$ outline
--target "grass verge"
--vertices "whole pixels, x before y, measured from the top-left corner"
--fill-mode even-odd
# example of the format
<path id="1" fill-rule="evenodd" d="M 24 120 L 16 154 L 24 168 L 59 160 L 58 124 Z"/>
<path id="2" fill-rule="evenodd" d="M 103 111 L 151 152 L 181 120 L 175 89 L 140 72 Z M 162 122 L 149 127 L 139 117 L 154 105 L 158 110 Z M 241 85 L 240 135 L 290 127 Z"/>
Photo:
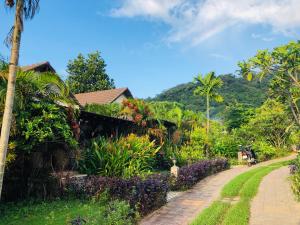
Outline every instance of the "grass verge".
<path id="1" fill-rule="evenodd" d="M 220 201 L 215 201 L 210 207 L 205 209 L 196 219 L 191 225 L 196 225 L 201 224 L 210 225 L 219 224 L 224 219 L 223 216 L 224 215 L 225 215 L 230 206 L 230 203 L 228 203 Z"/>
<path id="2" fill-rule="evenodd" d="M 69 224 L 73 221 L 83 217 L 87 224 L 126 225 L 135 224 L 131 216 L 132 212 L 128 204 L 121 201 L 113 201 L 109 202 L 105 201 L 83 200 L 85 201 L 75 200 L 55 200 L 57 201 L 34 203 L 35 202 L 29 203 L 7 204 L 0 205 L 0 210 L 1 214 L 0 219 L 0 224 L 7 225 L 62 225 Z M 73 223 L 76 224 L 85 224 L 82 220 L 81 223 Z"/>
<path id="3" fill-rule="evenodd" d="M 256 195 L 259 187 L 259 185 L 264 176 L 265 176 L 274 170 L 280 168 L 281 166 L 288 165 L 288 162 L 279 162 L 281 163 L 276 163 L 266 166 L 259 167 L 244 173 L 236 177 L 224 186 L 221 192 L 221 198 L 219 201 L 215 201 L 212 205 L 201 212 L 195 220 L 190 224 L 195 225 L 247 225 L 249 221 L 250 213 L 250 206 L 252 198 Z M 234 198 L 239 198 L 238 202 L 232 203 L 228 202 L 228 199 L 233 199 Z M 223 200 L 227 199 L 226 201 Z"/>

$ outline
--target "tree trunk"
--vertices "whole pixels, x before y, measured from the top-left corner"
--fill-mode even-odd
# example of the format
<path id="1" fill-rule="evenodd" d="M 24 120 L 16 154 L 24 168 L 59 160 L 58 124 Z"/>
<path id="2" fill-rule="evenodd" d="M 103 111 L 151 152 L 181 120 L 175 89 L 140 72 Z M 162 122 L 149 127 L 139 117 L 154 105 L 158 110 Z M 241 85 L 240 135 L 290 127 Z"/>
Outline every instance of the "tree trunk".
<path id="1" fill-rule="evenodd" d="M 12 46 L 10 59 L 9 70 L 8 82 L 6 98 L 4 111 L 3 118 L 0 141 L 0 199 L 1 197 L 2 187 L 5 168 L 6 155 L 8 146 L 12 117 L 14 101 L 15 91 L 16 76 L 18 63 L 19 59 L 19 53 L 21 37 L 22 28 L 23 14 L 23 10 L 24 0 L 18 0 L 16 5 L 15 20 L 14 29 L 12 41 Z"/>
<path id="2" fill-rule="evenodd" d="M 206 111 L 208 112 L 206 112 L 207 116 L 206 114 L 207 119 L 206 124 L 207 122 L 206 127 L 207 142 L 206 144 L 206 157 L 209 157 L 209 142 L 208 144 L 209 140 L 210 124 L 210 101 L 209 96 L 207 93 L 206 100 L 207 107 Z"/>
<path id="3" fill-rule="evenodd" d="M 297 107 L 293 107 L 296 106 L 296 103 L 293 103 L 292 99 L 290 102 L 290 108 L 292 112 L 292 114 L 294 118 L 294 119 L 299 127 L 300 127 L 300 114 Z"/>

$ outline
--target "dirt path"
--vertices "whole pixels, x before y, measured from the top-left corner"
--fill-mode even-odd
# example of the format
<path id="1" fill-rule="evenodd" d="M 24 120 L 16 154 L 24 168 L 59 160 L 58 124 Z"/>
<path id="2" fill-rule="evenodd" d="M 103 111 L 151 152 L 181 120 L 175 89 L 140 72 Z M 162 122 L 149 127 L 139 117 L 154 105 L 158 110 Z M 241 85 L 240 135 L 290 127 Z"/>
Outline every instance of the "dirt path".
<path id="1" fill-rule="evenodd" d="M 140 223 L 142 225 L 184 225 L 188 224 L 204 209 L 209 206 L 212 202 L 218 198 L 222 189 L 224 185 L 236 176 L 244 172 L 257 167 L 270 164 L 276 162 L 288 160 L 296 157 L 296 155 L 292 155 L 287 157 L 273 160 L 259 164 L 250 168 L 246 166 L 239 166 L 223 172 L 208 177 L 204 179 L 197 184 L 191 189 L 172 199 L 163 207 L 144 218 Z"/>
<path id="2" fill-rule="evenodd" d="M 260 185 L 258 193 L 254 199 L 251 205 L 251 210 L 250 225 L 291 225 L 300 225 L 300 203 L 295 201 L 295 199 L 291 190 L 288 178 L 290 174 L 289 173 L 289 167 L 283 167 L 279 169 L 272 172 L 263 179 Z"/>

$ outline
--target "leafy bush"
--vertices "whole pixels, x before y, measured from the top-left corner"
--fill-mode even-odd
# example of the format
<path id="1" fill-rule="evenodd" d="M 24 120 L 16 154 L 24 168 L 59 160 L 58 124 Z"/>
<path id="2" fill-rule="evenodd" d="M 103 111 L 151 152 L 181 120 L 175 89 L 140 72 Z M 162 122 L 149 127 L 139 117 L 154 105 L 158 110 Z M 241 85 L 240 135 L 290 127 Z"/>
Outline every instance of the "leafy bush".
<path id="1" fill-rule="evenodd" d="M 264 161 L 280 156 L 280 150 L 275 148 L 275 147 L 263 141 L 257 141 L 253 143 L 253 148 L 257 155 L 259 161 Z"/>
<path id="2" fill-rule="evenodd" d="M 25 106 L 25 110 L 18 113 L 17 116 L 18 123 L 17 124 L 17 130 L 23 131 L 15 137 L 16 147 L 23 151 L 30 152 L 35 149 L 41 145 L 45 145 L 45 143 L 66 143 L 69 147 L 74 148 L 77 146 L 77 142 L 73 134 L 70 126 L 67 120 L 66 110 L 53 103 L 43 101 L 41 102 L 32 102 Z"/>
<path id="3" fill-rule="evenodd" d="M 175 158 L 177 159 L 179 167 L 180 166 L 189 165 L 198 161 L 204 158 L 204 156 L 203 151 L 200 150 L 188 144 L 186 144 L 182 146 L 176 151 L 175 152 Z"/>
<path id="4" fill-rule="evenodd" d="M 112 103 L 110 104 L 101 104 L 103 105 L 97 104 L 89 104 L 84 107 L 85 110 L 89 112 L 96 113 L 102 115 L 114 117 L 118 117 L 120 113 L 121 109 L 121 108 L 120 104 L 116 103 Z"/>
<path id="5" fill-rule="evenodd" d="M 210 175 L 224 170 L 229 168 L 229 163 L 227 159 L 214 159 L 212 160 L 203 160 L 188 166 L 184 166 L 180 168 L 178 178 L 173 182 L 172 187 L 173 190 L 186 189 L 190 188 L 202 179 Z"/>
<path id="6" fill-rule="evenodd" d="M 203 151 L 200 151 L 187 143 L 181 146 L 179 146 L 167 142 L 165 142 L 161 149 L 156 156 L 156 168 L 161 169 L 165 169 L 169 170 L 171 166 L 173 166 L 172 158 L 176 158 L 176 165 L 181 166 L 188 165 L 197 162 L 202 159 L 204 158 Z"/>
<path id="7" fill-rule="evenodd" d="M 151 119 L 151 118 L 153 114 L 151 111 L 150 107 L 142 100 L 136 99 L 127 99 L 122 102 L 122 109 L 120 114 L 123 116 L 127 117 L 125 118 L 130 118 L 137 124 L 143 127 L 149 126 L 148 125 L 148 120 Z"/>
<path id="8" fill-rule="evenodd" d="M 155 147 L 154 141 L 150 141 L 148 136 L 139 137 L 131 133 L 129 136 L 121 138 L 117 140 L 106 139 L 102 137 L 97 138 L 92 140 L 90 146 L 85 150 L 83 158 L 79 163 L 81 172 L 89 174 L 106 176 L 115 177 L 133 177 L 133 176 L 146 174 L 151 171 L 152 167 L 154 164 L 154 158 L 159 149 Z"/>
<path id="9" fill-rule="evenodd" d="M 298 155 L 298 157 L 292 162 L 291 169 L 292 176 L 291 177 L 292 185 L 292 189 L 294 193 L 297 197 L 300 202 L 300 155 Z"/>
<path id="10" fill-rule="evenodd" d="M 292 184 L 292 189 L 294 193 L 297 197 L 300 202 L 300 173 L 298 172 L 291 176 Z"/>
<path id="11" fill-rule="evenodd" d="M 163 175 L 152 175 L 145 179 L 136 177 L 129 179 L 116 178 L 96 176 L 91 176 L 83 178 L 72 178 L 67 181 L 66 186 L 67 192 L 73 194 L 78 197 L 92 197 L 97 196 L 102 193 L 106 191 L 114 198 L 124 200 L 129 202 L 131 207 L 138 210 L 142 215 L 144 215 L 160 207 L 166 203 L 166 199 L 168 188 L 167 176 Z"/>
<path id="12" fill-rule="evenodd" d="M 229 158 L 236 158 L 240 143 L 238 139 L 236 137 L 234 133 L 230 134 L 226 133 L 225 134 L 223 133 L 216 138 L 215 142 L 212 148 L 212 154 L 215 156 L 221 156 Z"/>

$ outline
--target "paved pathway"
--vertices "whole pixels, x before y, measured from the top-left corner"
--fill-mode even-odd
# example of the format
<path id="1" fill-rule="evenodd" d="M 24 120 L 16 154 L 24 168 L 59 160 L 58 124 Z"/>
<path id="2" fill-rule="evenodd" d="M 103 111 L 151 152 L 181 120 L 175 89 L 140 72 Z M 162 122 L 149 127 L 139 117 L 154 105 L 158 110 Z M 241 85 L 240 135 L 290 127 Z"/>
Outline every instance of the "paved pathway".
<path id="1" fill-rule="evenodd" d="M 288 179 L 289 175 L 289 167 L 283 167 L 279 169 L 272 172 L 263 179 L 260 185 L 258 193 L 254 199 L 251 205 L 251 212 L 250 225 L 300 225 L 300 203 L 295 201 Z"/>
<path id="2" fill-rule="evenodd" d="M 291 156 L 279 159 L 273 160 L 259 164 L 250 168 L 246 166 L 239 166 L 226 171 L 221 172 L 215 175 L 210 176 L 204 179 L 197 184 L 191 189 L 176 197 L 170 200 L 171 201 L 158 210 L 157 210 L 143 219 L 140 223 L 140 225 L 185 225 L 190 223 L 200 212 L 211 204 L 215 200 L 219 197 L 221 191 L 223 186 L 233 178 L 241 173 L 259 166 L 266 165 L 276 162 L 281 161 L 288 160 L 296 157 L 292 154 Z"/>

